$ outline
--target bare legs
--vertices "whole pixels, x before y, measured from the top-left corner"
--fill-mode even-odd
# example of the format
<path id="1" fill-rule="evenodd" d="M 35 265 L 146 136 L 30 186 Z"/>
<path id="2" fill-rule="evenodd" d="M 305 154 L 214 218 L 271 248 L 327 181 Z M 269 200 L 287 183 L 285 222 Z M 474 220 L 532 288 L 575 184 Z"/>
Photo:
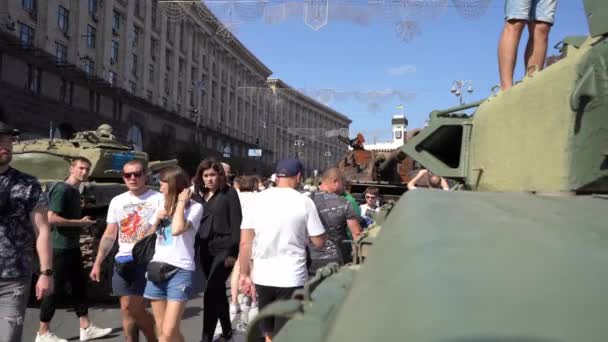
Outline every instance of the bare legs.
<path id="1" fill-rule="evenodd" d="M 159 342 L 184 342 L 184 338 L 180 331 L 180 323 L 185 308 L 186 302 L 169 301 L 159 300 L 152 300 L 151 303 L 153 313 L 159 335 Z"/>
<path id="2" fill-rule="evenodd" d="M 528 24 L 529 38 L 526 46 L 525 59 L 526 72 L 529 67 L 536 65 L 540 71 L 544 66 L 547 52 L 548 41 L 548 37 L 551 26 L 551 24 L 543 22 L 532 22 L 528 23 L 522 20 L 511 20 L 506 22 L 499 42 L 498 54 L 501 89 L 506 90 L 510 88 L 513 84 L 513 75 L 516 63 L 518 47 L 524 27 Z"/>
<path id="3" fill-rule="evenodd" d="M 123 329 L 125 336 L 125 340 L 128 342 L 137 342 L 139 337 L 137 328 L 141 329 L 148 342 L 157 341 L 154 329 L 154 322 L 153 318 L 147 310 L 146 310 L 144 298 L 139 296 L 121 296 L 120 301 L 121 311 L 123 319 Z"/>
<path id="4" fill-rule="evenodd" d="M 501 85 L 501 89 L 504 90 L 509 89 L 513 83 L 513 75 L 516 63 L 518 46 L 523 30 L 526 24 L 526 21 L 518 20 L 512 20 L 510 21 L 506 21 L 500 38 L 498 51 L 499 71 Z"/>

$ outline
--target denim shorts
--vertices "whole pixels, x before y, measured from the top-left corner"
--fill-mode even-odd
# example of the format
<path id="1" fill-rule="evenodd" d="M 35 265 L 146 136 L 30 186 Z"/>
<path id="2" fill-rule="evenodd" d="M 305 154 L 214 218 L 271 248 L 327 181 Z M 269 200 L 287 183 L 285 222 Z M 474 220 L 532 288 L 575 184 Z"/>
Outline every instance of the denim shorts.
<path id="1" fill-rule="evenodd" d="M 187 301 L 192 295 L 192 287 L 194 275 L 194 271 L 180 269 L 169 279 L 159 283 L 155 283 L 151 281 L 147 280 L 143 297 L 154 300 L 165 300 L 182 302 L 183 301 Z"/>
<path id="2" fill-rule="evenodd" d="M 114 266 L 113 274 L 112 279 L 112 287 L 113 295 L 118 296 L 143 296 L 146 284 L 145 271 L 145 266 L 136 266 L 135 273 L 131 279 L 126 279 L 121 275 L 117 271 L 116 266 Z"/>
<path id="3" fill-rule="evenodd" d="M 505 0 L 505 20 L 515 20 L 538 21 L 545 22 L 553 25 L 556 10 L 557 0 Z"/>

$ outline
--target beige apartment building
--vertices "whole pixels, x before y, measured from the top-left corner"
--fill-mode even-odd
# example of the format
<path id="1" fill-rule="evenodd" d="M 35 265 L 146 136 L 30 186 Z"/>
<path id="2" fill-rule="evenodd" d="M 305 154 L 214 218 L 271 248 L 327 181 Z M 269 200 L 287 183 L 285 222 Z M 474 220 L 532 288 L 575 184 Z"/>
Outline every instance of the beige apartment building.
<path id="1" fill-rule="evenodd" d="M 48 136 L 50 128 L 56 137 L 68 137 L 76 131 L 93 129 L 101 123 L 108 122 L 113 126 L 115 135 L 149 153 L 152 158 L 180 158 L 180 162 L 191 169 L 202 157 L 212 155 L 229 160 L 242 171 L 269 170 L 278 159 L 293 155 L 303 159 L 308 171 L 334 165 L 347 148 L 337 140 L 322 134 L 306 134 L 310 132 L 336 131 L 347 132 L 351 121 L 345 116 L 296 91 L 277 92 L 272 89 L 291 89 L 282 81 L 268 78 L 273 72 L 234 37 L 227 38 L 221 25 L 201 2 L 179 3 L 183 14 L 179 19 L 167 17 L 157 0 L 6 0 L 0 2 L 0 96 L 5 113 L 2 119 L 16 125 L 30 137 Z M 255 89 L 259 91 L 239 91 L 243 89 Z M 255 151 L 257 156 L 248 156 Z"/>

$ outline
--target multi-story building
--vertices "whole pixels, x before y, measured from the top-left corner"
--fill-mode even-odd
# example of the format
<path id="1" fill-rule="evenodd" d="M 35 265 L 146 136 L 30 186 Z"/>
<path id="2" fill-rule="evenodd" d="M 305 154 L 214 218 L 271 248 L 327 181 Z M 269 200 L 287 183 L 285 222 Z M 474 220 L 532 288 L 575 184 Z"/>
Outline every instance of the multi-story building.
<path id="1" fill-rule="evenodd" d="M 268 79 L 272 72 L 234 37 L 226 39 L 215 34 L 220 31 L 226 34 L 211 12 L 200 2 L 183 3 L 180 8 L 183 13 L 179 20 L 167 17 L 156 0 L 8 0 L 0 2 L 0 99 L 6 115 L 2 119 L 16 125 L 30 137 L 46 136 L 51 126 L 56 137 L 68 137 L 76 131 L 95 129 L 100 123 L 107 122 L 113 126 L 115 135 L 149 153 L 152 158 L 180 158 L 180 162 L 190 169 L 204 156 L 212 155 L 228 160 L 242 170 L 261 165 L 267 170 L 281 157 L 298 156 L 306 160 L 308 169 L 322 169 L 347 149 L 336 142 L 301 144 L 294 134 L 284 134 L 284 127 L 304 127 L 320 129 L 348 128 L 350 119 L 303 95 L 291 96 L 286 107 L 276 105 L 275 98 L 263 92 L 239 92 L 243 88 L 268 89 L 270 83 L 285 87 L 283 82 Z M 261 157 L 254 161 L 247 154 L 252 149 L 261 150 Z"/>

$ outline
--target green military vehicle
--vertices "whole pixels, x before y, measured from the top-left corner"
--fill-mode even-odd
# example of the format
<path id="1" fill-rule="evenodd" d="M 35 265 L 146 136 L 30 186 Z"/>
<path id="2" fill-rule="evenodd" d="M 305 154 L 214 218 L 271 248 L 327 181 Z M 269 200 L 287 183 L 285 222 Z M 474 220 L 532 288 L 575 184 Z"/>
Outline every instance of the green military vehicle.
<path id="1" fill-rule="evenodd" d="M 91 216 L 97 220 L 97 224 L 84 228 L 81 232 L 81 248 L 86 271 L 91 269 L 96 255 L 99 240 L 105 229 L 105 219 L 110 201 L 115 196 L 128 190 L 121 178 L 122 166 L 129 160 L 141 160 L 153 173 L 166 165 L 177 164 L 176 160 L 149 162 L 148 155 L 144 152 L 135 151 L 133 146 L 118 141 L 112 133 L 112 127 L 106 124 L 101 124 L 97 130 L 80 132 L 76 133 L 74 139 L 41 139 L 20 141 L 14 145 L 12 166 L 21 171 L 37 177 L 45 191 L 49 190 L 53 185 L 66 179 L 68 175 L 69 166 L 72 158 L 80 156 L 85 157 L 92 162 L 91 170 L 88 182 L 82 183 L 80 187 L 83 215 Z M 111 279 L 113 258 L 108 257 L 102 271 L 102 281 L 98 283 L 90 282 L 89 297 L 96 300 L 106 300 L 111 292 Z"/>
<path id="2" fill-rule="evenodd" d="M 561 59 L 544 70 L 534 73 L 507 91 L 501 92 L 477 104 L 432 113 L 429 126 L 402 147 L 402 151 L 437 174 L 460 182 L 460 191 L 413 190 L 403 195 L 387 217 L 363 264 L 322 269 L 292 300 L 273 304 L 260 312 L 258 318 L 280 315 L 292 317 L 274 341 L 410 341 L 479 342 L 608 341 L 608 296 L 605 288 L 608 283 L 608 141 L 608 3 L 604 0 L 585 0 L 584 4 L 590 31 L 589 37 L 567 37 L 561 44 Z M 470 107 L 477 109 L 473 115 L 454 115 Z M 249 329 L 255 329 L 256 318 Z"/>

